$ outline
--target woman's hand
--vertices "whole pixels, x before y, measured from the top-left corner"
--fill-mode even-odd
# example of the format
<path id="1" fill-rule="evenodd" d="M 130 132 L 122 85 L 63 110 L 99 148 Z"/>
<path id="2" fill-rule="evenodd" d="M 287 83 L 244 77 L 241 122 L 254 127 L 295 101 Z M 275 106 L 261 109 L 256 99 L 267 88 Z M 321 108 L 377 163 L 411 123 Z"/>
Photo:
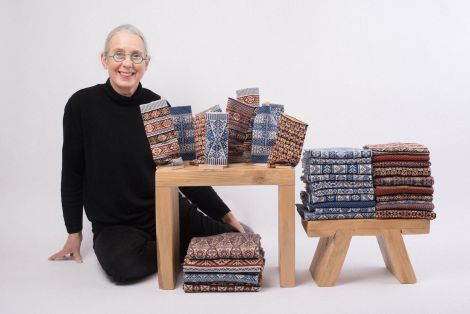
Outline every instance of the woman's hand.
<path id="1" fill-rule="evenodd" d="M 80 232 L 76 233 L 69 234 L 63 249 L 49 257 L 48 259 L 52 261 L 57 260 L 67 260 L 73 258 L 78 264 L 83 262 L 80 252 L 81 243 L 82 239 L 82 233 Z"/>
<path id="2" fill-rule="evenodd" d="M 223 222 L 229 224 L 238 230 L 239 232 L 244 233 L 245 233 L 245 231 L 243 227 L 235 216 L 230 210 L 222 219 Z"/>

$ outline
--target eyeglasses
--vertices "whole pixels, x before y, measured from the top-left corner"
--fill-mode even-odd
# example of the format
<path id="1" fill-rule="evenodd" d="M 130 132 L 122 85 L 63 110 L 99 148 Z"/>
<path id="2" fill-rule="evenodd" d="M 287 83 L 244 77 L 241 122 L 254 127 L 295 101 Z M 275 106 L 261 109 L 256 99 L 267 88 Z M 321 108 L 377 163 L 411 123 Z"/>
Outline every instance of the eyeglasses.
<path id="1" fill-rule="evenodd" d="M 148 60 L 148 58 L 143 57 L 142 54 L 138 53 L 129 53 L 119 52 L 115 52 L 114 55 L 108 55 L 108 57 L 112 57 L 115 62 L 122 62 L 126 60 L 126 56 L 128 55 L 130 56 L 130 60 L 135 64 L 139 64 L 143 62 L 144 60 Z"/>

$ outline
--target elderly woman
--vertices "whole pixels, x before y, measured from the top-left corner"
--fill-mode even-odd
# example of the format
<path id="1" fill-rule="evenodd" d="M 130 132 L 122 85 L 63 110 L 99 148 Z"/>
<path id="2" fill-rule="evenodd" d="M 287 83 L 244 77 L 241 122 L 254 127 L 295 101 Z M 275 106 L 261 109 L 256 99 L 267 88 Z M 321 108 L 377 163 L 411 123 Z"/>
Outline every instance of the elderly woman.
<path id="1" fill-rule="evenodd" d="M 100 264 L 113 281 L 120 283 L 130 282 L 156 272 L 155 192 L 154 179 L 155 167 L 141 117 L 139 105 L 160 99 L 159 95 L 142 87 L 140 82 L 148 67 L 150 60 L 144 35 L 132 25 L 121 25 L 110 32 L 106 40 L 104 51 L 101 55 L 101 61 L 110 76 L 105 84 L 99 84 L 76 92 L 69 100 L 65 107 L 63 122 L 64 137 L 62 159 L 62 174 L 61 191 L 63 214 L 68 235 L 64 248 L 52 256 L 50 260 L 73 258 L 78 262 L 83 262 L 80 252 L 83 208 L 92 225 L 94 250 Z M 205 236 L 236 231 L 244 232 L 243 228 L 227 206 L 211 187 L 183 187 L 179 189 L 187 198 L 180 196 L 181 257 L 185 255 L 190 239 L 195 236 Z M 208 215 L 202 214 L 197 208 Z"/>

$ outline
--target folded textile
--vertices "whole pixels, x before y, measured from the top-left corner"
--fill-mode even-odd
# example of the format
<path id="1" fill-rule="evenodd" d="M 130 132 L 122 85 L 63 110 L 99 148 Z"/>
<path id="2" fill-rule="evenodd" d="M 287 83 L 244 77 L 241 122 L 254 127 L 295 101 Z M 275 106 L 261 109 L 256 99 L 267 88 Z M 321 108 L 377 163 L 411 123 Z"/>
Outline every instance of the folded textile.
<path id="1" fill-rule="evenodd" d="M 374 184 L 377 186 L 397 186 L 401 185 L 416 186 L 431 186 L 434 184 L 434 180 L 432 176 L 422 177 L 403 177 L 398 176 L 394 177 L 388 177 L 374 178 Z"/>
<path id="2" fill-rule="evenodd" d="M 211 272 L 218 273 L 259 273 L 263 270 L 264 266 L 264 258 L 252 259 L 217 259 L 205 260 L 185 258 L 183 265 L 183 272 L 200 272 L 207 273 Z"/>
<path id="3" fill-rule="evenodd" d="M 280 104 L 277 104 L 265 103 L 262 105 L 268 105 L 270 108 L 271 113 L 272 113 L 276 121 L 276 124 L 278 124 L 281 116 L 284 111 L 284 105 Z"/>
<path id="4" fill-rule="evenodd" d="M 374 201 L 374 194 L 348 194 L 344 195 L 340 194 L 333 195 L 319 196 L 312 195 L 308 192 L 308 197 L 309 203 L 314 204 L 328 202 L 341 202 L 364 201 Z"/>
<path id="5" fill-rule="evenodd" d="M 278 124 L 274 115 L 271 110 L 271 107 L 268 105 L 262 105 L 258 110 L 254 119 L 252 142 L 251 154 L 251 158 L 252 162 L 257 163 L 266 163 L 269 155 L 275 143 L 276 132 Z"/>
<path id="6" fill-rule="evenodd" d="M 376 161 L 378 162 L 373 162 L 373 164 L 374 168 L 391 167 L 397 167 L 416 168 L 421 168 L 430 167 L 431 163 L 428 161 Z"/>
<path id="7" fill-rule="evenodd" d="M 301 191 L 300 197 L 303 204 L 306 207 L 311 211 L 315 210 L 317 208 L 348 208 L 371 207 L 375 207 L 376 202 L 374 201 L 340 201 L 330 202 L 314 203 L 310 203 L 308 199 L 308 195 L 305 191 Z"/>
<path id="8" fill-rule="evenodd" d="M 209 112 L 222 112 L 222 111 L 219 105 L 215 105 L 199 113 L 195 117 L 194 122 L 194 126 L 195 130 L 194 131 L 196 151 L 196 156 L 199 163 L 204 163 L 204 158 L 206 143 L 206 113 Z"/>
<path id="9" fill-rule="evenodd" d="M 190 242 L 187 253 L 187 257 L 193 259 L 224 259 L 233 258 L 237 259 L 244 258 L 259 258 L 264 257 L 260 245 L 260 240 L 261 238 L 259 234 L 247 233 L 233 233 L 227 233 L 206 237 L 193 237 Z"/>
<path id="10" fill-rule="evenodd" d="M 369 144 L 364 146 L 365 149 L 370 149 L 374 152 L 401 153 L 405 152 L 412 153 L 424 153 L 429 154 L 428 148 L 421 144 L 415 143 L 389 143 L 385 144 Z"/>
<path id="11" fill-rule="evenodd" d="M 192 160 L 196 159 L 196 151 L 194 132 L 194 127 L 191 106 L 179 106 L 175 107 L 170 107 L 170 112 L 172 116 L 174 127 L 177 135 L 180 152 L 180 156 L 181 156 L 183 160 Z"/>
<path id="12" fill-rule="evenodd" d="M 206 112 L 206 136 L 205 163 L 211 165 L 228 165 L 228 135 L 227 126 L 228 114 L 219 112 Z"/>
<path id="13" fill-rule="evenodd" d="M 376 186 L 375 191 L 375 195 L 378 196 L 385 195 L 406 194 L 421 194 L 432 195 L 434 191 L 432 187 L 428 187 L 406 186 Z"/>
<path id="14" fill-rule="evenodd" d="M 372 188 L 340 188 L 320 189 L 316 189 L 311 186 L 311 184 L 306 184 L 306 190 L 310 195 L 317 196 L 337 195 L 352 194 L 370 194 L 374 195 L 374 189 Z"/>
<path id="15" fill-rule="evenodd" d="M 337 175 L 333 174 L 327 174 L 325 175 L 305 175 L 301 176 L 302 181 L 307 182 L 314 183 L 322 181 L 349 181 L 353 182 L 362 181 L 368 181 L 372 182 L 372 175 L 368 175 L 340 174 Z"/>
<path id="16" fill-rule="evenodd" d="M 339 147 L 341 148 L 330 148 L 308 149 L 304 150 L 304 158 L 312 158 L 333 159 L 343 159 L 366 158 L 371 158 L 372 154 L 371 150 L 366 149 L 352 148 L 345 148 Z"/>
<path id="17" fill-rule="evenodd" d="M 430 211 L 434 209 L 434 206 L 432 202 L 409 201 L 392 201 L 388 202 L 377 202 L 376 207 L 377 210 L 425 210 Z"/>
<path id="18" fill-rule="evenodd" d="M 200 283 L 198 284 L 207 283 L 218 283 L 216 284 L 225 283 L 243 284 L 260 285 L 260 274 L 246 274 L 224 273 L 187 273 L 185 272 L 183 276 L 185 284 L 192 283 Z"/>
<path id="19" fill-rule="evenodd" d="M 317 208 L 311 213 L 320 214 L 341 214 L 360 213 L 373 213 L 377 210 L 376 209 L 375 207 L 360 207 L 356 208 Z"/>
<path id="20" fill-rule="evenodd" d="M 371 164 L 349 164 L 347 165 L 310 165 L 304 168 L 304 174 L 311 175 L 334 174 L 372 174 L 372 168 Z"/>
<path id="21" fill-rule="evenodd" d="M 432 195 L 412 194 L 397 194 L 393 195 L 390 195 L 376 196 L 376 200 L 377 202 L 398 201 L 406 200 L 411 201 L 424 201 L 431 202 L 433 201 L 433 197 Z"/>
<path id="22" fill-rule="evenodd" d="M 302 160 L 302 166 L 304 167 L 307 165 L 336 165 L 357 164 L 371 164 L 372 160 L 373 159 L 369 157 L 367 158 L 359 158 L 343 159 L 323 158 L 303 157 Z"/>
<path id="23" fill-rule="evenodd" d="M 377 210 L 376 213 L 377 219 L 426 219 L 431 220 L 436 218 L 436 216 L 435 212 L 431 211 L 411 210 Z"/>
<path id="24" fill-rule="evenodd" d="M 275 144 L 270 153 L 267 162 L 269 167 L 273 167 L 277 165 L 295 166 L 299 163 L 303 145 L 308 125 L 305 123 L 293 117 L 283 113 L 280 118 L 276 134 Z"/>
<path id="25" fill-rule="evenodd" d="M 306 182 L 307 187 L 312 190 L 318 191 L 324 189 L 335 189 L 339 188 L 346 189 L 366 188 L 370 188 L 374 187 L 372 181 L 321 181 L 313 183 L 309 182 Z"/>
<path id="26" fill-rule="evenodd" d="M 236 94 L 237 100 L 242 102 L 246 104 L 250 104 L 254 105 L 259 106 L 259 88 L 255 87 L 257 88 L 250 88 L 240 89 L 236 91 Z"/>
<path id="27" fill-rule="evenodd" d="M 375 218 L 375 212 L 357 213 L 353 213 L 355 212 L 341 214 L 337 213 L 327 214 L 316 214 L 307 210 L 304 206 L 300 204 L 296 204 L 297 210 L 299 214 L 303 220 L 326 220 L 349 219 L 366 219 Z"/>
<path id="28" fill-rule="evenodd" d="M 149 142 L 154 162 L 158 165 L 163 165 L 173 163 L 180 158 L 178 141 L 176 132 L 173 125 L 173 121 L 170 113 L 169 106 L 166 100 L 158 100 L 146 104 L 140 105 L 140 109 L 147 138 Z"/>
<path id="29" fill-rule="evenodd" d="M 256 292 L 260 291 L 260 286 L 243 285 L 225 284 L 183 284 L 183 289 L 186 293 L 201 292 Z"/>
<path id="30" fill-rule="evenodd" d="M 429 161 L 430 159 L 429 154 L 389 154 L 383 153 L 385 154 L 380 154 L 378 155 L 376 154 L 372 156 L 372 161 L 374 162 L 389 161 Z"/>
<path id="31" fill-rule="evenodd" d="M 414 168 L 400 167 L 396 167 L 376 168 L 374 167 L 373 173 L 374 177 L 379 177 L 402 176 L 426 176 L 426 177 L 431 175 L 431 171 L 430 168 Z"/>

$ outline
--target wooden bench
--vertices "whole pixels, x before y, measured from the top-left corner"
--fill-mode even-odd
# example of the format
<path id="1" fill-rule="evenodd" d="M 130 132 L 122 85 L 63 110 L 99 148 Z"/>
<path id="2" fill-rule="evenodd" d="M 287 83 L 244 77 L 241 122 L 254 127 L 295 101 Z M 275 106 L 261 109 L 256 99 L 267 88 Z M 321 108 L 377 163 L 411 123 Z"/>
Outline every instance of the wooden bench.
<path id="1" fill-rule="evenodd" d="M 310 266 L 310 272 L 315 282 L 320 286 L 334 286 L 340 274 L 350 243 L 352 236 L 376 236 L 386 267 L 402 284 L 407 283 L 407 284 L 416 283 L 416 277 L 405 246 L 402 235 L 405 234 L 427 234 L 430 230 L 430 221 L 423 219 L 393 219 L 389 220 L 371 219 L 349 219 L 347 220 L 313 221 L 308 221 L 302 220 L 303 227 L 309 237 L 320 237 L 315 253 Z"/>

